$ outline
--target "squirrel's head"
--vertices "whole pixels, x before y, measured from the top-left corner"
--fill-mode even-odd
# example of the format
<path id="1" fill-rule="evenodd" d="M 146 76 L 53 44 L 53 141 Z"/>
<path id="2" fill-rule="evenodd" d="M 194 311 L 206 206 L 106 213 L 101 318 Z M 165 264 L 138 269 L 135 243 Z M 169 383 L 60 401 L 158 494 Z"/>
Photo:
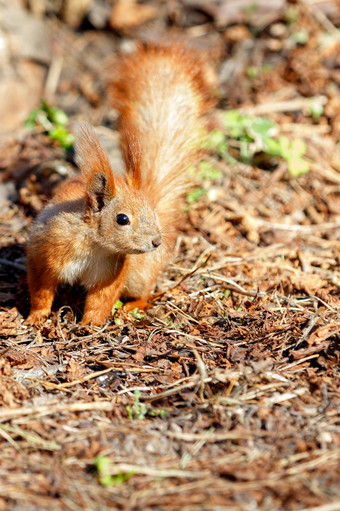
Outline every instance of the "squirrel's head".
<path id="1" fill-rule="evenodd" d="M 95 240 L 104 247 L 117 253 L 128 254 L 138 254 L 148 252 L 156 249 L 162 244 L 162 237 L 156 212 L 149 200 L 145 197 L 140 189 L 140 171 L 134 176 L 131 170 L 127 173 L 126 180 L 113 175 L 107 156 L 101 146 L 99 141 L 90 125 L 82 123 L 77 132 L 76 145 L 77 161 L 86 179 L 85 216 L 86 221 L 92 224 L 95 231 Z"/>
<path id="2" fill-rule="evenodd" d="M 104 183 L 101 176 L 97 181 L 102 181 L 98 189 L 97 185 L 88 187 L 88 196 L 91 202 L 91 213 L 92 219 L 97 225 L 97 230 L 100 244 L 116 252 L 127 254 L 138 254 L 148 252 L 154 250 L 161 245 L 162 241 L 161 233 L 157 216 L 154 209 L 139 190 L 135 190 L 127 185 L 122 179 L 115 179 L 116 186 L 114 195 L 110 197 L 110 193 L 107 194 L 107 199 L 102 200 L 103 194 L 102 192 Z"/>

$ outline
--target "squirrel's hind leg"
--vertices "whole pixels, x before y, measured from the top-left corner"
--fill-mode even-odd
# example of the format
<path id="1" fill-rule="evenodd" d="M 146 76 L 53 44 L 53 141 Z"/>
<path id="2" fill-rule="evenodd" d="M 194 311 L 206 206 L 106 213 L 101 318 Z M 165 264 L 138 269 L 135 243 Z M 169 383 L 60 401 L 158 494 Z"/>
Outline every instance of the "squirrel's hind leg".
<path id="1" fill-rule="evenodd" d="M 142 298 L 135 300 L 126 302 L 124 305 L 124 310 L 128 312 L 132 311 L 137 308 L 140 310 L 143 310 L 150 306 L 150 303 L 148 303 L 147 298 Z"/>

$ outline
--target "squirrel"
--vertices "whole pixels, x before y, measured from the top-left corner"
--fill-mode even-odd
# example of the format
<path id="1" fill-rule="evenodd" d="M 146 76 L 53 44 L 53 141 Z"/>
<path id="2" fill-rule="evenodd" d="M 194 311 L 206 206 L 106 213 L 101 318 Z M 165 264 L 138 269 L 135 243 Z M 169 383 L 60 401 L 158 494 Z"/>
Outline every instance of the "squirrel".
<path id="1" fill-rule="evenodd" d="M 58 285 L 62 283 L 81 284 L 87 290 L 82 324 L 103 325 L 110 316 L 114 305 L 119 298 L 127 299 L 126 309 L 145 308 L 158 274 L 166 266 L 174 252 L 183 197 L 190 186 L 190 179 L 186 169 L 197 162 L 199 154 L 198 143 L 204 131 L 204 114 L 210 105 L 204 74 L 204 64 L 194 51 L 176 43 L 165 46 L 151 45 L 137 48 L 135 52 L 122 58 L 115 72 L 116 77 L 110 84 L 109 89 L 113 103 L 119 114 L 119 128 L 125 165 L 125 176 L 118 175 L 111 168 L 107 157 L 92 127 L 83 121 L 76 132 L 75 151 L 81 174 L 64 182 L 52 200 L 41 212 L 33 225 L 27 245 L 27 275 L 31 306 L 28 324 L 39 324 L 49 316 Z"/>

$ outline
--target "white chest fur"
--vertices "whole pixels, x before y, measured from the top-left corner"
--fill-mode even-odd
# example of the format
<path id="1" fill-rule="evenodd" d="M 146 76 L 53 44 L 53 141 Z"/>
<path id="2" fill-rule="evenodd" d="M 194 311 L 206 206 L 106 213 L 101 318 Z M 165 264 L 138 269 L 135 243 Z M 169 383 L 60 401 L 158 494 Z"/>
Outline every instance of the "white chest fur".
<path id="1" fill-rule="evenodd" d="M 98 251 L 95 253 L 75 257 L 67 261 L 63 266 L 59 276 L 61 282 L 72 284 L 79 283 L 88 289 L 103 281 L 107 280 L 109 276 L 114 274 L 118 264 L 118 258 L 104 252 Z"/>

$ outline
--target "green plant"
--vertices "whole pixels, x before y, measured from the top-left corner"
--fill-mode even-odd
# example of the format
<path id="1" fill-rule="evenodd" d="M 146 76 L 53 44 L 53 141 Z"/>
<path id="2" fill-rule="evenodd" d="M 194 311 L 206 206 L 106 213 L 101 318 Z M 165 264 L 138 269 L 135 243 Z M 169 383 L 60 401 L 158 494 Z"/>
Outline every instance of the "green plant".
<path id="1" fill-rule="evenodd" d="M 130 313 L 132 316 L 139 320 L 143 319 L 144 318 L 144 314 L 137 308 L 136 308 L 132 310 L 131 309 Z"/>
<path id="2" fill-rule="evenodd" d="M 293 31 L 291 35 L 291 37 L 296 44 L 299 45 L 303 46 L 304 44 L 305 46 L 308 41 L 309 37 L 309 32 L 306 30 L 302 30 Z"/>
<path id="3" fill-rule="evenodd" d="M 259 73 L 259 69 L 255 66 L 250 66 L 246 69 L 246 73 L 249 78 L 255 78 L 257 77 Z"/>
<path id="4" fill-rule="evenodd" d="M 162 419 L 163 419 L 168 416 L 168 411 L 164 408 L 160 408 L 162 409 L 151 409 L 149 413 L 150 416 L 153 417 L 158 417 Z"/>
<path id="5" fill-rule="evenodd" d="M 263 117 L 252 117 L 248 115 L 244 115 L 235 109 L 224 113 L 223 118 L 224 131 L 216 130 L 212 133 L 207 144 L 208 149 L 217 151 L 220 157 L 230 161 L 231 156 L 229 153 L 231 146 L 238 146 L 234 152 L 239 160 L 245 163 L 251 163 L 255 164 L 255 156 L 262 161 L 272 157 L 283 158 L 287 163 L 289 173 L 294 177 L 296 177 L 309 171 L 309 167 L 308 163 L 304 158 L 306 151 L 306 145 L 301 139 L 290 140 L 285 136 L 279 136 L 279 127 L 274 122 L 267 118 Z"/>
<path id="6" fill-rule="evenodd" d="M 94 459 L 93 463 L 98 475 L 100 484 L 108 487 L 122 484 L 128 480 L 135 473 L 132 471 L 126 472 L 121 472 L 115 475 L 110 475 L 110 468 L 111 462 L 110 458 L 100 455 L 99 455 Z"/>
<path id="7" fill-rule="evenodd" d="M 322 115 L 324 111 L 324 109 L 322 103 L 319 101 L 315 100 L 311 102 L 310 107 L 310 112 L 313 119 L 314 120 L 319 120 Z"/>
<path id="8" fill-rule="evenodd" d="M 143 420 L 147 415 L 150 417 L 158 417 L 162 419 L 168 415 L 168 411 L 164 408 L 159 409 L 157 408 L 153 408 L 149 407 L 143 403 L 140 402 L 140 393 L 137 389 L 134 393 L 134 402 L 132 406 L 126 406 L 127 413 L 130 420 Z"/>
<path id="9" fill-rule="evenodd" d="M 113 307 L 112 312 L 113 316 L 115 316 L 115 315 L 119 308 L 120 308 L 124 305 L 122 301 L 121 300 L 117 300 Z M 119 326 L 120 326 L 123 324 L 123 320 L 120 318 L 114 317 L 114 323 Z"/>
<path id="10" fill-rule="evenodd" d="M 203 185 L 189 191 L 186 198 L 188 204 L 190 205 L 198 201 L 207 194 L 210 187 L 210 181 L 218 180 L 222 177 L 222 173 L 209 161 L 202 161 L 199 165 L 197 169 L 193 169 L 193 178 L 196 178 Z M 221 133 L 216 131 L 216 135 L 215 140 L 213 135 L 208 139 L 206 148 L 211 150 L 216 147 L 219 143 L 220 140 L 219 133 Z M 220 147 L 221 156 L 225 155 L 225 150 Z M 223 134 L 221 134 L 223 138 Z"/>
<path id="11" fill-rule="evenodd" d="M 199 166 L 198 169 L 197 173 L 198 179 L 202 182 L 204 182 L 208 180 L 217 180 L 221 178 L 222 177 L 222 173 L 217 169 L 215 167 L 211 162 L 207 161 L 202 161 Z"/>
<path id="12" fill-rule="evenodd" d="M 67 130 L 68 116 L 59 108 L 50 106 L 46 101 L 42 101 L 40 106 L 32 111 L 25 122 L 25 126 L 32 129 L 37 126 L 41 126 L 50 138 L 59 142 L 65 149 L 69 149 L 72 147 L 74 140 L 74 136 Z"/>
<path id="13" fill-rule="evenodd" d="M 126 410 L 128 415 L 128 418 L 131 420 L 137 419 L 142 421 L 145 417 L 147 413 L 147 408 L 145 404 L 140 402 L 140 393 L 137 389 L 134 393 L 134 402 L 132 406 L 126 406 Z"/>
<path id="14" fill-rule="evenodd" d="M 190 205 L 196 202 L 205 195 L 206 195 L 207 191 L 206 189 L 202 188 L 196 188 L 188 192 L 186 199 L 188 204 Z"/>

